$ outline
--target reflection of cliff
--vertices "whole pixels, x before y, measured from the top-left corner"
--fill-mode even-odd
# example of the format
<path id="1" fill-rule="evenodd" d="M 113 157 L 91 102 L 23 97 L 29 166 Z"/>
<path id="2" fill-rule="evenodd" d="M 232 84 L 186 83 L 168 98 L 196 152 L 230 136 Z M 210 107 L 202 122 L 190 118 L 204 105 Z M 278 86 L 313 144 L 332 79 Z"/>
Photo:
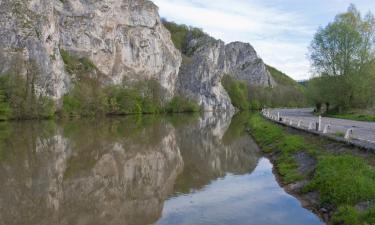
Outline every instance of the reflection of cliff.
<path id="1" fill-rule="evenodd" d="M 180 149 L 184 160 L 184 169 L 182 174 L 178 177 L 175 187 L 175 192 L 187 192 L 201 188 L 217 178 L 223 176 L 227 173 L 240 174 L 249 173 L 256 168 L 258 160 L 258 147 L 244 131 L 244 122 L 247 116 L 243 114 L 236 115 L 231 121 L 231 116 L 226 114 L 220 114 L 216 115 L 210 114 L 205 114 L 198 123 L 179 127 L 177 135 Z"/>
<path id="2" fill-rule="evenodd" d="M 22 127 L 12 127 L 12 134 L 7 146 L 13 146 L 16 151 L 7 153 L 5 158 L 0 161 L 0 224 L 132 224 L 139 225 L 152 223 L 160 217 L 164 201 L 168 195 L 172 193 L 175 180 L 183 167 L 183 163 L 177 143 L 173 127 L 169 124 L 162 120 L 145 120 L 139 121 L 128 119 L 112 120 L 101 123 L 94 121 L 86 121 L 64 124 L 64 129 L 52 128 L 49 134 L 44 136 L 39 134 L 47 129 L 43 127 L 33 127 L 27 130 Z"/>
<path id="3" fill-rule="evenodd" d="M 249 137 L 243 133 L 242 118 L 235 116 L 231 123 L 230 115 L 213 115 L 207 114 L 202 117 L 181 115 L 160 118 L 151 116 L 140 119 L 131 117 L 99 120 L 82 120 L 60 124 L 49 122 L 32 122 L 12 123 L 8 126 L 0 125 L 0 225 L 26 224 L 35 225 L 59 224 L 64 225 L 108 224 L 113 225 L 142 225 L 154 223 L 161 215 L 165 199 L 172 194 L 178 192 L 187 192 L 193 189 L 199 189 L 211 181 L 228 173 L 241 174 L 253 171 L 257 161 L 257 149 Z"/>

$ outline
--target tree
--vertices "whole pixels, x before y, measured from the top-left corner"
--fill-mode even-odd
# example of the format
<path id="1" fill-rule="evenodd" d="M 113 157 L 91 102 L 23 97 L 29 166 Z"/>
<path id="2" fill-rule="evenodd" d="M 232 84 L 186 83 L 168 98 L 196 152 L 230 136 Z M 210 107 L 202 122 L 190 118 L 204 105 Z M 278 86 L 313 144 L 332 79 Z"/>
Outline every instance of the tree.
<path id="1" fill-rule="evenodd" d="M 334 104 L 339 109 L 362 105 L 368 103 L 369 93 L 375 87 L 367 85 L 371 79 L 372 75 L 368 68 L 374 63 L 375 55 L 374 49 L 375 35 L 375 18 L 370 12 L 363 18 L 354 5 L 350 5 L 347 12 L 337 15 L 334 20 L 325 27 L 319 29 L 315 35 L 310 47 L 310 57 L 313 67 L 320 78 L 314 78 L 310 84 L 308 92 L 311 100 L 318 104 L 326 103 L 328 106 Z"/>

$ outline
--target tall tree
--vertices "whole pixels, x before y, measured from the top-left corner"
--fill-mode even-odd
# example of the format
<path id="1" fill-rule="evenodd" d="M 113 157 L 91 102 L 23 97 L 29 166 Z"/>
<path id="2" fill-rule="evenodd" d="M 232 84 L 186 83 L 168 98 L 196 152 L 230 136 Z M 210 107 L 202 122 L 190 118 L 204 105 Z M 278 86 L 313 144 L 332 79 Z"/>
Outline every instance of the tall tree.
<path id="1" fill-rule="evenodd" d="M 314 97 L 315 103 L 329 103 L 334 104 L 339 107 L 351 107 L 357 102 L 366 102 L 364 98 L 368 96 L 368 89 L 375 88 L 367 86 L 368 78 L 372 76 L 368 69 L 370 64 L 374 64 L 375 54 L 374 48 L 375 38 L 375 19 L 372 12 L 363 17 L 354 5 L 350 5 L 347 12 L 337 15 L 334 20 L 325 27 L 319 29 L 315 35 L 310 47 L 310 57 L 313 67 L 320 78 L 320 81 L 315 80 L 311 85 L 310 95 Z M 317 99 L 322 102 L 316 102 Z"/>

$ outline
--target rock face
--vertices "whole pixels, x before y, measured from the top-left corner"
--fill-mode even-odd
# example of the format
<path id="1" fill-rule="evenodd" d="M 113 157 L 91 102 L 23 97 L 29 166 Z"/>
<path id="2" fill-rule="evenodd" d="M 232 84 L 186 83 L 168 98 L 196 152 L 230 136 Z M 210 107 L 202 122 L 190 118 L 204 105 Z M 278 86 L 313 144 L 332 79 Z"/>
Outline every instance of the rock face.
<path id="1" fill-rule="evenodd" d="M 105 83 L 119 84 L 125 80 L 129 86 L 136 81 L 154 79 L 166 90 L 166 99 L 170 99 L 174 94 L 178 93 L 195 100 L 207 111 L 234 111 L 229 97 L 220 82 L 225 74 L 253 85 L 266 86 L 271 86 L 275 84 L 264 64 L 250 44 L 237 42 L 226 45 L 221 41 L 207 36 L 189 41 L 189 47 L 195 50 L 192 56 L 180 67 L 182 59 L 181 54 L 173 45 L 170 34 L 163 26 L 158 13 L 158 8 L 149 0 L 101 0 L 93 1 L 71 0 L 0 0 L 0 74 L 4 74 L 17 68 L 17 73 L 25 75 L 30 71 L 30 64 L 37 65 L 39 77 L 37 84 L 37 90 L 58 100 L 72 87 L 71 75 L 67 74 L 61 54 L 62 50 L 78 57 L 84 57 L 90 59 L 105 78 Z"/>
<path id="2" fill-rule="evenodd" d="M 250 85 L 270 87 L 276 84 L 262 61 L 258 56 L 256 52 L 252 46 L 248 43 L 234 42 L 226 45 L 220 40 L 216 40 L 210 37 L 206 36 L 197 40 L 190 40 L 189 48 L 196 49 L 191 58 L 185 61 L 181 68 L 179 76 L 179 90 L 182 95 L 187 96 L 198 101 L 204 108 L 207 111 L 227 110 L 231 111 L 233 108 L 229 97 L 222 85 L 221 81 L 224 75 L 232 76 L 236 80 L 244 81 Z"/>
<path id="3" fill-rule="evenodd" d="M 152 2 L 145 0 L 104 0 L 100 1 L 58 0 L 2 0 L 0 4 L 0 46 L 3 50 L 2 65 L 0 69 L 0 73 L 4 73 L 9 70 L 14 59 L 10 56 L 20 53 L 24 61 L 35 61 L 41 70 L 42 77 L 39 83 L 40 89 L 57 100 L 70 88 L 70 77 L 66 74 L 60 51 L 63 49 L 76 56 L 89 58 L 104 75 L 108 78 L 109 82 L 119 84 L 125 79 L 129 82 L 150 79 L 155 79 L 168 91 L 168 98 L 173 95 L 181 60 L 181 54 L 174 47 L 169 33 L 161 23 L 157 7 Z"/>

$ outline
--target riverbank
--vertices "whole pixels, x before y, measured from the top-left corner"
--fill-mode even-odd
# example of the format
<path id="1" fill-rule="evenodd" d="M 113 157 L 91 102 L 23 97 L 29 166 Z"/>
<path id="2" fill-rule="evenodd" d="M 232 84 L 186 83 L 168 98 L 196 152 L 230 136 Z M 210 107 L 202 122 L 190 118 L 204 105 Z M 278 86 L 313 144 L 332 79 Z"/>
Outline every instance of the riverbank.
<path id="1" fill-rule="evenodd" d="M 301 199 L 303 205 L 318 214 L 326 222 L 330 224 L 373 224 L 375 221 L 375 208 L 372 203 L 375 198 L 375 170 L 373 166 L 375 161 L 374 155 L 356 148 L 349 147 L 344 144 L 332 142 L 309 134 L 302 134 L 295 130 L 288 128 L 282 127 L 266 120 L 258 114 L 252 114 L 249 119 L 249 131 L 262 149 L 269 157 L 273 162 L 275 166 L 275 170 L 280 177 L 281 182 L 287 191 Z"/>

